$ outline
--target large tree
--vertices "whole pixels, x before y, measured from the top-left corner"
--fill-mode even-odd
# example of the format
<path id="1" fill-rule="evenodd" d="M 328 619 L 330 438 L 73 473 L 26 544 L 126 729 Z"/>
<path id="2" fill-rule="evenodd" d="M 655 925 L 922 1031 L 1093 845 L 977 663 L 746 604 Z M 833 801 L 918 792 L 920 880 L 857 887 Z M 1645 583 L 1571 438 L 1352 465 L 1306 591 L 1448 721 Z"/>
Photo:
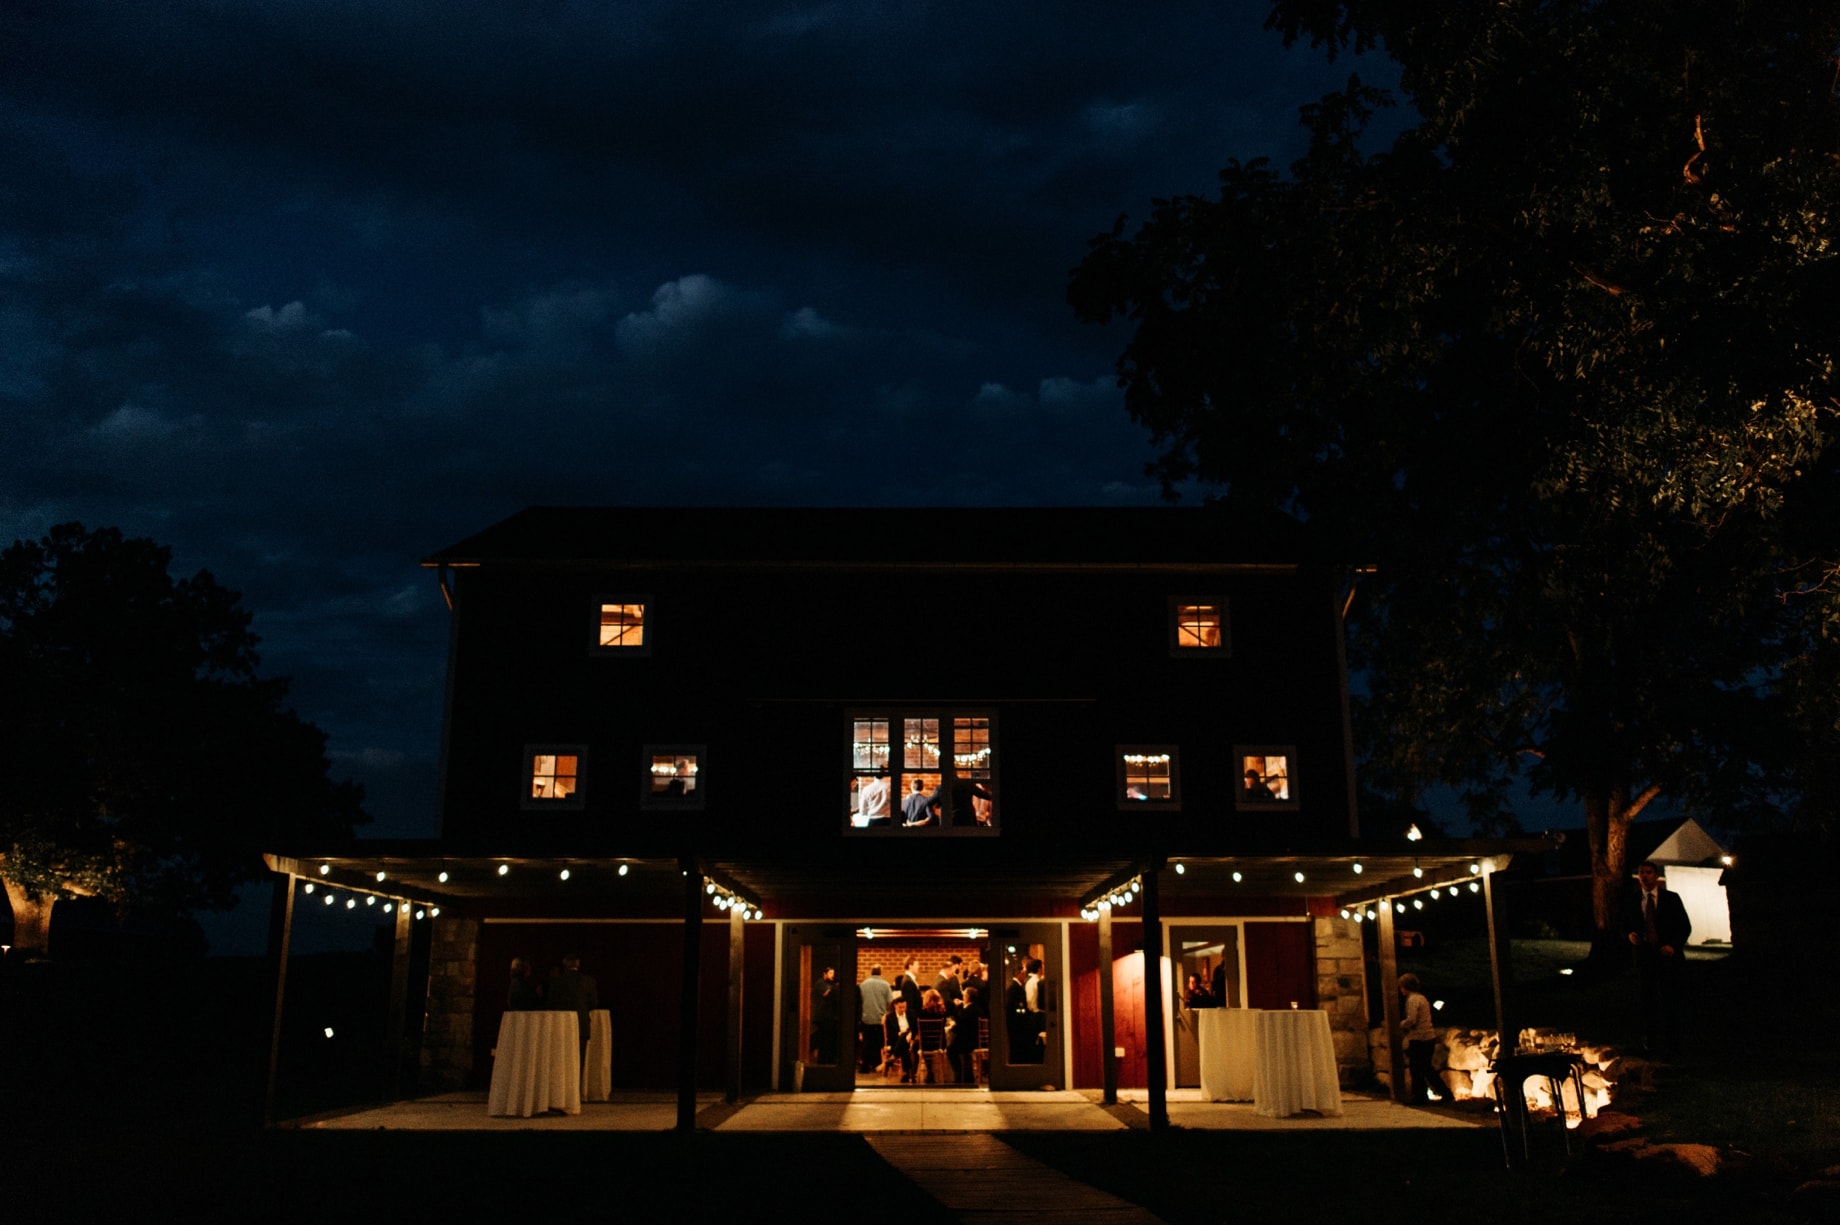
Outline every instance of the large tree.
<path id="1" fill-rule="evenodd" d="M 176 581 L 169 573 L 170 551 L 154 543 L 72 523 L 53 528 L 42 540 L 17 542 L 0 554 L 0 771 L 0 877 L 14 913 L 16 945 L 44 949 L 52 906 L 61 897 L 98 896 L 159 913 L 227 906 L 237 884 L 260 874 L 260 853 L 291 833 L 344 834 L 364 819 L 357 786 L 329 780 L 324 735 L 284 706 L 286 681 L 260 678 L 249 612 L 207 572 Z"/>
<path id="2" fill-rule="evenodd" d="M 1598 929 L 1614 923 L 1629 821 L 1664 794 L 1725 821 L 1786 801 L 1811 752 L 1836 745 L 1835 706 L 1809 678 L 1831 677 L 1840 610 L 1840 473 L 1835 368 L 1840 352 L 1840 110 L 1836 95 L 1840 10 L 1828 0 L 1523 0 L 1438 6 L 1388 0 L 1277 0 L 1268 25 L 1329 54 L 1380 49 L 1391 60 L 1404 105 L 1357 79 L 1303 113 L 1311 144 L 1286 176 L 1261 161 L 1227 166 L 1218 196 L 1157 200 L 1145 225 L 1099 236 L 1071 280 L 1070 301 L 1086 320 L 1129 319 L 1134 332 L 1118 363 L 1129 411 L 1153 433 L 1167 486 L 1199 481 L 1228 501 L 1283 506 L 1375 572 L 1352 630 L 1370 688 L 1359 715 L 1370 781 L 1409 798 L 1434 783 L 1460 786 L 1483 822 L 1500 820 L 1516 782 L 1580 803 L 1592 847 Z"/>

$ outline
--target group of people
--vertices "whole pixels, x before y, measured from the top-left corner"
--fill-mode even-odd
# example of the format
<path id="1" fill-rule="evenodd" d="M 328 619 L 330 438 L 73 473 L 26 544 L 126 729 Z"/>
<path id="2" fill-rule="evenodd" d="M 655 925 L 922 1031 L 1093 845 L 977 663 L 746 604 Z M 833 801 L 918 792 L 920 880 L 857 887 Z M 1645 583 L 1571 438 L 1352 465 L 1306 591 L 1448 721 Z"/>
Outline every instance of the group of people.
<path id="1" fill-rule="evenodd" d="M 515 956 L 511 963 L 507 1002 L 507 1011 L 532 1011 L 536 1010 L 573 1011 L 578 1015 L 579 1041 L 584 1050 L 589 1037 L 591 1012 L 599 1007 L 597 982 L 593 977 L 582 972 L 580 958 L 570 954 L 551 966 L 547 978 L 540 981 L 535 978 L 530 959 Z"/>
<path id="2" fill-rule="evenodd" d="M 935 1051 L 943 1052 L 957 1083 L 973 1082 L 972 1052 L 978 1047 L 979 1021 L 986 1017 L 987 981 L 982 964 L 974 955 L 970 963 L 953 953 L 942 966 L 930 986 L 921 987 L 919 957 L 908 957 L 894 981 L 883 978 L 881 965 L 874 965 L 859 986 L 860 997 L 858 1067 L 865 1072 L 883 1072 L 891 1061 L 899 1067 L 901 1083 L 916 1083 L 923 1055 Z"/>
<path id="3" fill-rule="evenodd" d="M 894 795 L 891 781 L 886 775 L 851 779 L 851 823 L 854 828 L 913 828 L 946 825 L 948 785 L 942 780 L 930 785 L 922 776 L 909 776 L 907 793 L 898 797 Z M 953 825 L 993 826 L 994 795 L 987 782 L 960 780 L 950 787 Z"/>
<path id="4" fill-rule="evenodd" d="M 1691 922 L 1681 898 L 1667 887 L 1655 862 L 1646 860 L 1637 867 L 1634 890 L 1628 895 L 1620 917 L 1620 929 L 1631 951 L 1637 977 L 1645 1054 L 1666 1057 L 1678 1054 L 1680 1041 L 1680 986 Z M 1405 1008 L 1400 1027 L 1409 1061 L 1408 1100 L 1420 1103 L 1444 1100 L 1433 1063 L 1437 1034 L 1432 1022 L 1432 1009 L 1416 974 L 1400 974 L 1398 984 Z"/>

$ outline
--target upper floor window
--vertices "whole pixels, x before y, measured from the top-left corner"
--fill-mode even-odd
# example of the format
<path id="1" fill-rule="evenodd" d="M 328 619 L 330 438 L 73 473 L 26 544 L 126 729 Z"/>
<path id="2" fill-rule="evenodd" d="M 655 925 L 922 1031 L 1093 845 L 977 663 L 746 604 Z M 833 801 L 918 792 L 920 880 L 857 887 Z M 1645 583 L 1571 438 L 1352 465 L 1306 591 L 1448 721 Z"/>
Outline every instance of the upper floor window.
<path id="1" fill-rule="evenodd" d="M 989 713 L 938 711 L 914 712 L 874 711 L 852 715 L 847 800 L 847 827 L 851 830 L 897 830 L 918 833 L 964 833 L 995 832 L 998 820 L 996 793 L 996 744 L 993 718 Z"/>
<path id="2" fill-rule="evenodd" d="M 615 654 L 648 654 L 650 647 L 647 618 L 650 600 L 643 596 L 604 596 L 596 599 L 593 606 L 595 613 L 593 648 L 596 653 Z"/>
<path id="3" fill-rule="evenodd" d="M 582 807 L 582 767 L 585 757 L 584 746 L 545 745 L 527 747 L 524 758 L 524 786 L 522 807 L 529 809 L 578 809 Z"/>
<path id="4" fill-rule="evenodd" d="M 1236 746 L 1234 758 L 1239 764 L 1236 807 L 1243 810 L 1254 809 L 1280 810 L 1298 808 L 1295 779 L 1293 773 L 1295 750 L 1289 746 Z"/>
<path id="5" fill-rule="evenodd" d="M 1175 809 L 1180 807 L 1178 752 L 1173 745 L 1120 745 L 1117 750 L 1117 801 L 1120 809 L 1143 808 Z"/>
<path id="6" fill-rule="evenodd" d="M 1170 648 L 1173 655 L 1207 655 L 1228 653 L 1230 642 L 1227 617 L 1227 601 L 1221 597 L 1178 596 L 1170 599 Z"/>
<path id="7" fill-rule="evenodd" d="M 703 785 L 702 768 L 706 760 L 706 751 L 702 745 L 647 745 L 643 755 L 647 766 L 641 797 L 642 807 L 700 809 L 704 808 L 705 790 Z"/>

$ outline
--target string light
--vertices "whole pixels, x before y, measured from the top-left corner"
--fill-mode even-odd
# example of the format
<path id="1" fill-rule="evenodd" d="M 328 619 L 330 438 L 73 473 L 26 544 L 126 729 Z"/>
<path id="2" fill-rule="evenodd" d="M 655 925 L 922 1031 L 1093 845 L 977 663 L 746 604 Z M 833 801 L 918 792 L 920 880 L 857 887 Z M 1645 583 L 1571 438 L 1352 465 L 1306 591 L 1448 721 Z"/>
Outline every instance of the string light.
<path id="1" fill-rule="evenodd" d="M 570 869 L 564 868 L 559 871 L 559 879 L 563 881 L 569 880 L 571 875 Z"/>
<path id="2" fill-rule="evenodd" d="M 1293 877 L 1297 883 L 1304 883 L 1305 879 L 1305 874 L 1301 870 L 1294 872 Z"/>
<path id="3" fill-rule="evenodd" d="M 497 874 L 501 877 L 507 876 L 510 869 L 509 863 L 501 863 L 497 870 Z"/>
<path id="4" fill-rule="evenodd" d="M 1351 865 L 1353 873 L 1358 875 L 1363 873 L 1364 867 L 1362 863 L 1357 860 Z"/>
<path id="5" fill-rule="evenodd" d="M 1472 862 L 1469 866 L 1469 871 L 1471 875 L 1478 875 L 1481 871 L 1481 867 L 1479 862 Z"/>
<path id="6" fill-rule="evenodd" d="M 618 875 L 622 877 L 627 876 L 629 869 L 629 864 L 621 863 L 618 869 Z"/>
<path id="7" fill-rule="evenodd" d="M 331 868 L 330 864 L 327 862 L 322 862 L 319 868 L 319 875 L 324 876 L 329 875 Z"/>
<path id="8" fill-rule="evenodd" d="M 1480 892 L 1480 885 L 1478 882 L 1472 881 L 1469 885 L 1470 892 L 1475 893 Z"/>
<path id="9" fill-rule="evenodd" d="M 303 886 L 303 892 L 310 895 L 315 892 L 315 884 L 311 881 L 306 881 Z"/>
<path id="10" fill-rule="evenodd" d="M 1235 870 L 1232 874 L 1232 880 L 1236 883 L 1240 883 L 1244 880 L 1241 871 Z"/>
<path id="11" fill-rule="evenodd" d="M 1081 916 L 1090 922 L 1095 921 L 1101 912 L 1107 912 L 1130 904 L 1142 891 L 1141 877 L 1135 877 L 1129 881 L 1115 888 L 1110 892 L 1082 909 Z"/>
<path id="12" fill-rule="evenodd" d="M 1176 874 L 1180 875 L 1185 874 L 1185 865 L 1179 861 L 1175 863 L 1174 868 Z"/>
<path id="13" fill-rule="evenodd" d="M 705 876 L 705 894 L 713 898 L 713 904 L 720 910 L 738 912 L 743 919 L 760 919 L 764 913 L 757 903 Z"/>
<path id="14" fill-rule="evenodd" d="M 437 880 L 441 883 L 445 883 L 449 880 L 449 875 L 447 871 L 443 870 L 438 875 Z"/>
<path id="15" fill-rule="evenodd" d="M 378 883 L 384 882 L 386 878 L 386 874 L 385 871 L 380 869 L 375 873 L 375 878 Z"/>

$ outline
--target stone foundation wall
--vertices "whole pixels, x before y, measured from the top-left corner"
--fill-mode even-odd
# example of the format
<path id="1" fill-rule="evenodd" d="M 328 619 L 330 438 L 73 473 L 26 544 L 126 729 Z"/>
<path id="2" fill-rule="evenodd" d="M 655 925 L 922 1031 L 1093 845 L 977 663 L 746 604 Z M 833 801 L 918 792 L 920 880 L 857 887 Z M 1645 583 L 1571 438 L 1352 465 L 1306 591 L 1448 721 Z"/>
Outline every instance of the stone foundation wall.
<path id="1" fill-rule="evenodd" d="M 1338 917 L 1313 918 L 1313 929 L 1318 1005 L 1328 1013 L 1340 1079 L 1345 1088 L 1364 1082 L 1371 1073 L 1372 1063 L 1367 1032 L 1367 1011 L 1364 955 L 1358 924 Z"/>
<path id="2" fill-rule="evenodd" d="M 477 920 L 436 918 L 430 948 L 429 983 L 421 1058 L 421 1079 L 425 1091 L 450 1091 L 465 1088 L 473 1071 L 473 1043 L 477 989 L 476 980 L 479 926 Z"/>

